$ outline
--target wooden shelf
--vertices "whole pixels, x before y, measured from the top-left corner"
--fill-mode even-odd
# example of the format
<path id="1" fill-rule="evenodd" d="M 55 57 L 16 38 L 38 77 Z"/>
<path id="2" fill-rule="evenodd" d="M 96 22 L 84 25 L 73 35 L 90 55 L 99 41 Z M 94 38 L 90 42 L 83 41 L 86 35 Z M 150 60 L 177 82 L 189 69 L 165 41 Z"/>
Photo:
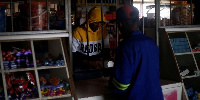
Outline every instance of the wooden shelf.
<path id="1" fill-rule="evenodd" d="M 87 3 L 87 5 L 92 6 L 101 6 L 101 3 Z M 114 3 L 103 3 L 103 6 L 116 6 L 116 4 Z M 85 6 L 85 3 L 78 3 L 75 5 L 80 6 Z"/>
<path id="2" fill-rule="evenodd" d="M 200 54 L 200 52 L 192 52 L 195 54 Z"/>
<path id="3" fill-rule="evenodd" d="M 12 34 L 8 35 L 4 35 L 0 36 L 0 40 L 9 40 L 9 41 L 13 40 L 28 39 L 36 39 L 51 38 L 65 37 L 69 37 L 69 34 L 67 33 L 43 33 L 41 34 L 30 34 L 26 35 L 22 34 L 18 35 L 19 34 L 14 34 L 10 35 Z"/>
<path id="4" fill-rule="evenodd" d="M 26 98 L 26 100 L 39 100 L 39 98 Z"/>
<path id="5" fill-rule="evenodd" d="M 47 69 L 54 69 L 61 68 L 65 68 L 67 66 L 40 66 L 42 67 L 37 67 L 38 70 Z"/>
<path id="6" fill-rule="evenodd" d="M 181 77 L 184 79 L 191 78 L 198 77 L 200 76 L 193 75 L 191 76 L 187 76 Z"/>
<path id="7" fill-rule="evenodd" d="M 65 95 L 58 96 L 48 97 L 42 97 L 42 100 L 53 99 L 64 98 L 71 97 L 71 94 L 67 94 Z"/>
<path id="8" fill-rule="evenodd" d="M 16 72 L 23 71 L 27 71 L 36 70 L 33 68 L 20 68 L 18 69 L 13 69 L 3 71 L 5 72 Z"/>
<path id="9" fill-rule="evenodd" d="M 183 55 L 192 54 L 192 52 L 187 52 L 183 53 L 173 53 L 176 55 Z"/>

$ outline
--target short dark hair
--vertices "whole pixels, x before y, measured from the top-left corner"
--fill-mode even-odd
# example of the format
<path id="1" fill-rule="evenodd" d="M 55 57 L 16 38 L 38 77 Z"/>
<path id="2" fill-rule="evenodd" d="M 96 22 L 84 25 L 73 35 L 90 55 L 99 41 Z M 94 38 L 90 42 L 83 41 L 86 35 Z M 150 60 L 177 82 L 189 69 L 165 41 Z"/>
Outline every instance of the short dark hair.
<path id="1" fill-rule="evenodd" d="M 120 22 L 126 23 L 130 25 L 134 25 L 136 22 L 139 27 L 139 11 L 136 7 L 129 5 L 125 5 L 121 7 L 116 11 L 116 19 L 119 23 Z"/>

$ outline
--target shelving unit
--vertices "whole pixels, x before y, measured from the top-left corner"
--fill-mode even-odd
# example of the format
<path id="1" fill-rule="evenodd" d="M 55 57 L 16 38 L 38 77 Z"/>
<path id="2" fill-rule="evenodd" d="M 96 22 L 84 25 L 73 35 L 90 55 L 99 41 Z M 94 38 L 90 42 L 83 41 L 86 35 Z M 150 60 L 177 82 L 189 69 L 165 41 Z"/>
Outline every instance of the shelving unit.
<path id="1" fill-rule="evenodd" d="M 6 100 L 18 98 L 19 99 L 24 98 L 32 100 L 62 99 L 63 98 L 67 100 L 77 100 L 75 90 L 72 74 L 72 69 L 70 65 L 70 61 L 71 55 L 67 55 L 71 50 L 71 46 L 67 46 L 71 44 L 71 0 L 6 0 L 1 0 L 0 4 L 5 3 L 10 7 L 5 7 L 10 14 L 1 10 L 0 11 L 5 14 L 5 19 L 1 17 L 1 20 L 5 20 L 4 30 L 0 32 L 0 60 L 1 64 L 0 73 L 0 100 L 4 99 Z M 35 95 L 28 96 L 28 93 Z M 29 83 L 28 84 L 27 89 L 25 84 Z M 5 95 L 2 98 L 2 92 Z M 17 56 L 20 51 L 21 55 Z M 33 92 L 33 87 L 36 89 Z M 27 94 L 23 92 L 26 90 Z M 19 86 L 19 89 L 15 88 Z M 25 86 L 25 89 L 21 88 Z M 57 26 L 53 25 L 56 24 Z M 14 50 L 17 49 L 17 51 Z M 25 51 L 22 50 L 25 49 Z M 18 82 L 18 84 L 15 83 Z M 32 89 L 32 91 L 29 90 Z"/>
<path id="2" fill-rule="evenodd" d="M 196 97 L 194 96 L 199 92 L 200 88 L 198 84 L 200 83 L 199 76 L 199 70 L 200 60 L 199 49 L 198 49 L 200 41 L 200 30 L 199 26 L 187 27 L 180 27 L 176 26 L 178 27 L 163 27 L 159 29 L 159 36 L 160 42 L 159 42 L 161 57 L 161 67 L 160 69 L 161 73 L 161 77 L 167 78 L 170 80 L 177 80 L 181 82 L 183 87 L 183 91 L 186 96 L 185 100 L 191 100 Z M 168 73 L 172 73 L 169 75 L 164 75 Z M 190 91 L 192 92 L 187 92 Z"/>
<path id="3" fill-rule="evenodd" d="M 87 3 L 88 6 L 101 6 L 101 3 Z M 116 4 L 114 3 L 103 3 L 103 6 L 116 6 Z M 85 3 L 77 3 L 77 6 L 85 6 Z"/>
<path id="4" fill-rule="evenodd" d="M 68 35 L 69 34 L 65 33 L 65 36 L 56 34 L 58 35 L 57 36 L 56 38 L 51 38 L 51 35 L 55 35 L 53 33 L 51 34 L 45 34 L 45 37 L 41 38 L 43 39 L 38 38 L 34 38 L 32 37 L 31 39 L 27 38 L 21 39 L 13 39 L 13 37 L 18 36 L 20 35 L 13 34 L 13 36 L 10 36 L 10 39 L 2 40 L 0 40 L 1 47 L 0 52 L 1 57 L 0 57 L 1 62 L 2 62 L 6 61 L 2 59 L 3 57 L 1 56 L 5 56 L 4 54 L 2 55 L 2 54 L 5 50 L 6 47 L 6 50 L 13 48 L 9 46 L 16 46 L 27 47 L 31 47 L 32 54 L 31 56 L 33 61 L 33 65 L 35 65 L 31 68 L 8 69 L 6 70 L 3 68 L 5 67 L 3 63 L 1 63 L 1 70 L 3 82 L 5 97 L 6 100 L 8 100 L 8 90 L 7 92 L 8 81 L 6 77 L 7 74 L 12 74 L 10 73 L 16 74 L 29 72 L 33 73 L 34 79 L 36 83 L 35 84 L 38 90 L 38 97 L 34 99 L 38 99 L 43 100 L 49 99 L 66 98 L 67 100 L 71 98 L 71 99 L 74 98 L 74 92 L 73 81 L 69 71 L 71 71 L 69 61 L 67 63 L 66 60 L 68 56 L 64 56 L 69 52 L 64 52 L 65 47 L 62 43 L 62 38 L 68 37 Z M 48 97 L 43 97 L 41 91 L 42 86 L 39 80 L 41 77 L 45 72 L 50 72 L 48 73 L 44 74 L 50 78 L 52 77 L 56 77 L 60 78 L 60 79 L 70 83 L 70 90 L 71 92 L 64 95 Z M 63 58 L 60 58 L 64 60 L 64 65 L 60 66 L 61 65 L 41 66 L 37 66 L 36 62 L 38 58 L 39 57 L 37 56 L 45 58 L 42 56 L 46 54 L 51 54 L 56 57 L 61 54 Z M 30 46 L 22 45 L 23 43 L 28 44 L 30 44 Z M 38 42 L 38 40 L 40 44 L 34 44 Z M 46 46 L 44 44 L 48 45 L 47 46 L 47 48 L 45 48 Z M 41 55 L 41 49 L 43 50 Z M 19 45 L 16 43 L 20 43 L 20 45 Z M 27 37 L 29 37 L 28 34 Z M 54 64 L 56 64 L 55 61 Z M 49 42 L 44 42 L 47 41 Z M 17 63 L 16 64 L 18 67 Z"/>

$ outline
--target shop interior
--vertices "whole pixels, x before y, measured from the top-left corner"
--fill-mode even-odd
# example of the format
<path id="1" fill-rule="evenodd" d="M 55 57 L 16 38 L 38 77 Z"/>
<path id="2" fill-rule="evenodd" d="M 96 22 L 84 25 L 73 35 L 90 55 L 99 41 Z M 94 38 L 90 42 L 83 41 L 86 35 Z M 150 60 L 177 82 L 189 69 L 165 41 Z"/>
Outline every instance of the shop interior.
<path id="1" fill-rule="evenodd" d="M 0 71 L 0 99 L 4 100 L 21 99 L 40 100 L 52 99 L 57 100 L 61 99 L 66 100 L 114 100 L 112 93 L 109 89 L 108 83 L 113 70 L 116 49 L 121 40 L 120 33 L 117 28 L 116 21 L 116 10 L 121 6 L 126 4 L 135 6 L 139 10 L 140 24 L 139 29 L 145 34 L 153 39 L 159 47 L 160 51 L 160 73 L 163 95 L 166 100 L 173 100 L 168 98 L 174 98 L 174 100 L 200 100 L 200 89 L 199 85 L 200 81 L 199 77 L 200 73 L 199 69 L 200 65 L 200 30 L 199 26 L 200 22 L 200 16 L 198 12 L 200 9 L 200 2 L 197 0 L 0 0 L 0 60 L 1 64 Z M 74 68 L 74 57 L 72 51 L 72 37 L 73 31 L 79 26 L 87 22 L 89 10 L 96 6 L 100 8 L 107 21 L 106 25 L 106 29 L 109 36 L 109 50 L 104 50 L 100 56 L 101 62 L 99 63 L 102 68 L 100 69 L 87 69 L 85 70 Z M 175 96 L 170 97 L 170 93 Z M 86 59 L 89 64 L 90 60 Z"/>

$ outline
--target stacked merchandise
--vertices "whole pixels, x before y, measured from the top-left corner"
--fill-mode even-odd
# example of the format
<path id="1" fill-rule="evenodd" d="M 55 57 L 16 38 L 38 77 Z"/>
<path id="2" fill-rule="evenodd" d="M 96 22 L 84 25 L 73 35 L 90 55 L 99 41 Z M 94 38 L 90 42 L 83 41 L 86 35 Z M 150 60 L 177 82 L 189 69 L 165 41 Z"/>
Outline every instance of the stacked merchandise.
<path id="1" fill-rule="evenodd" d="M 191 50 L 190 51 L 190 46 L 188 44 L 187 38 L 170 38 L 170 40 L 174 53 L 181 53 L 190 52 Z"/>
<path id="2" fill-rule="evenodd" d="M 5 12 L 7 4 L 5 3 L 0 3 L 0 32 L 1 32 L 5 31 L 6 21 L 6 12 Z"/>
<path id="3" fill-rule="evenodd" d="M 14 22 L 15 25 L 18 25 L 14 27 L 16 31 L 26 31 L 26 30 L 30 31 L 32 29 L 33 31 L 37 31 L 46 30 L 48 29 L 47 7 L 45 6 L 47 5 L 46 2 L 33 2 L 31 3 L 31 7 L 30 9 L 29 4 L 27 3 L 23 3 L 18 5 L 18 7 L 20 11 L 19 15 Z M 30 18 L 31 18 L 31 22 L 30 23 Z M 30 11 L 31 8 L 31 12 Z M 31 13 L 31 17 L 30 16 Z M 49 4 L 50 6 L 50 3 Z"/>
<path id="4" fill-rule="evenodd" d="M 192 51 L 195 52 L 200 52 L 200 43 L 196 44 L 192 44 Z"/>
<path id="5" fill-rule="evenodd" d="M 173 9 L 172 12 L 172 17 L 173 25 L 191 25 L 191 13 L 190 9 L 186 7 L 184 7 L 180 8 L 182 7 L 177 7 Z"/>
<path id="6" fill-rule="evenodd" d="M 199 100 L 198 94 L 200 94 L 192 88 L 189 88 L 187 89 L 186 90 L 189 100 Z"/>
<path id="7" fill-rule="evenodd" d="M 42 96 L 44 97 L 48 96 L 46 97 L 51 96 L 59 96 L 64 95 L 71 94 L 69 83 L 59 79 L 60 78 L 55 77 L 48 79 L 43 78 L 45 77 L 40 77 L 40 81 L 41 91 Z"/>
<path id="8" fill-rule="evenodd" d="M 65 64 L 65 62 L 62 55 L 61 54 L 57 57 L 53 57 L 50 53 L 47 58 L 46 56 L 44 59 L 44 57 L 40 58 L 39 57 L 36 61 L 37 67 L 46 66 L 64 66 Z"/>
<path id="9" fill-rule="evenodd" d="M 88 3 L 101 3 L 101 0 L 87 0 Z M 103 3 L 116 3 L 116 0 L 103 0 Z M 78 3 L 85 3 L 85 0 L 78 0 Z"/>
<path id="10" fill-rule="evenodd" d="M 6 78 L 7 88 L 8 96 L 9 100 L 26 100 L 28 98 L 37 98 L 38 96 L 38 88 L 37 90 L 35 79 L 32 73 L 30 72 L 22 72 L 18 73 L 10 73 L 6 74 Z"/>
<path id="11" fill-rule="evenodd" d="M 15 49 L 11 51 L 10 50 L 6 51 L 4 51 L 2 52 L 3 60 L 4 69 L 7 70 L 11 69 L 24 68 L 28 68 L 33 67 L 33 63 L 32 52 L 30 49 L 25 50 L 27 49 Z"/>

